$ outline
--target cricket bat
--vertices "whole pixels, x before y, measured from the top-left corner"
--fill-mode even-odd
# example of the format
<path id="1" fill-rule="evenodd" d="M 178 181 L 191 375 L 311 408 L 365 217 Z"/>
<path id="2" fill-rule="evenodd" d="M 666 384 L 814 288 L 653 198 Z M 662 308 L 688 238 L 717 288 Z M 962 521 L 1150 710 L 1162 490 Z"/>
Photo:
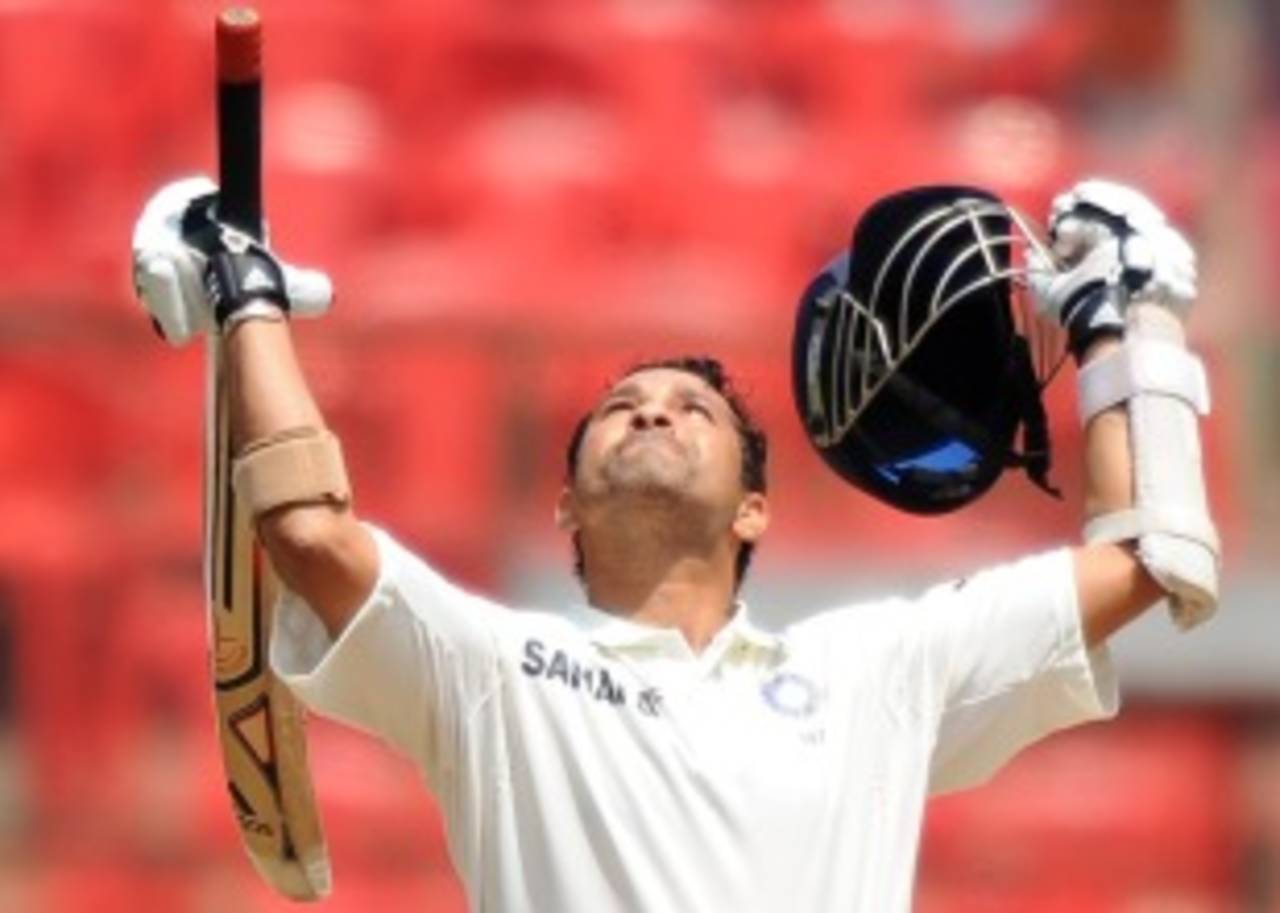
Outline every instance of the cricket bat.
<path id="1" fill-rule="evenodd" d="M 278 584 L 267 557 L 256 540 L 249 515 L 232 489 L 229 402 L 222 341 L 216 332 L 208 334 L 205 447 L 205 568 L 211 659 L 218 733 L 231 805 L 249 856 L 260 875 L 283 895 L 296 900 L 318 900 L 330 891 L 330 865 L 308 766 L 302 707 L 269 669 L 268 640 Z M 232 7 L 219 14 L 216 27 L 219 218 L 261 239 L 262 235 L 261 154 L 261 21 L 255 9 Z"/>

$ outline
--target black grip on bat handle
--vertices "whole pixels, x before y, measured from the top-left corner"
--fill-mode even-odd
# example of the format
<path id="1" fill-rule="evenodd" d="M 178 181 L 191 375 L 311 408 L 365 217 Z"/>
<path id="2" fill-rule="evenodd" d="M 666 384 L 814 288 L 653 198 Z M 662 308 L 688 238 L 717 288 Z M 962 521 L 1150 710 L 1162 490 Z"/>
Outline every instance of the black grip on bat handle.
<path id="1" fill-rule="evenodd" d="M 261 134 L 261 81 L 220 82 L 218 88 L 219 218 L 257 238 L 262 239 Z"/>
<path id="2" fill-rule="evenodd" d="M 261 240 L 263 216 L 261 180 L 262 25 L 258 11 L 251 6 L 233 6 L 219 13 L 216 30 L 217 101 L 220 202 L 219 218 Z"/>

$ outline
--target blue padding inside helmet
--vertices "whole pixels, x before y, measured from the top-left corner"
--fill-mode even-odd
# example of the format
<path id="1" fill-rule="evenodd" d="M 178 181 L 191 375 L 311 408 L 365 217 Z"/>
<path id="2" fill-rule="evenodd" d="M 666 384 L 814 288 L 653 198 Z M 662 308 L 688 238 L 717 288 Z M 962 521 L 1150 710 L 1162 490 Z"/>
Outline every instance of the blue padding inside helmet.
<path id="1" fill-rule="evenodd" d="M 876 472 L 887 480 L 895 484 L 901 481 L 902 474 L 914 470 L 926 470 L 939 473 L 951 473 L 969 470 L 983 458 L 981 453 L 958 439 L 949 439 L 941 442 L 935 447 L 907 458 L 875 465 Z"/>

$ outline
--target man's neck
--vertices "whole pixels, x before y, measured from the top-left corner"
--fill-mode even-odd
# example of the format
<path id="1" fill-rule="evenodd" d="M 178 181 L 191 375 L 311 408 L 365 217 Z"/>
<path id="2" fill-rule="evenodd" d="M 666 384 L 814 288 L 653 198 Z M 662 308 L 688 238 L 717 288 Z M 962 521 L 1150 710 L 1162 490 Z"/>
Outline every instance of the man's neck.
<path id="1" fill-rule="evenodd" d="M 724 543 L 705 554 L 692 553 L 674 554 L 629 554 L 610 561 L 605 550 L 593 549 L 587 562 L 586 585 L 588 597 L 595 607 L 634 622 L 678 629 L 694 652 L 701 652 L 731 617 L 735 592 L 732 544 Z"/>

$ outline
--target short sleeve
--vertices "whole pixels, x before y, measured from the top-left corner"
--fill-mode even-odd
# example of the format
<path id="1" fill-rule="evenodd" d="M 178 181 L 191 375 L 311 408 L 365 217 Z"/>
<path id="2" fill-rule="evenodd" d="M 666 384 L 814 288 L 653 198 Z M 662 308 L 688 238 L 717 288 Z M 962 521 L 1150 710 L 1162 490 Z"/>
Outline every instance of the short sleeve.
<path id="1" fill-rule="evenodd" d="M 919 633 L 941 713 L 930 773 L 930 791 L 941 792 L 976 785 L 989 777 L 1021 748 L 1058 729 L 1114 715 L 1118 708 L 1117 687 L 1106 646 L 1086 651 L 1070 552 L 1064 549 L 984 571 L 965 581 L 933 589 L 922 599 Z"/>
<path id="2" fill-rule="evenodd" d="M 335 641 L 305 601 L 286 589 L 276 607 L 271 646 L 272 668 L 309 709 L 380 737 L 418 762 L 438 792 L 457 777 L 467 718 L 496 688 L 498 636 L 509 612 L 450 583 L 381 530 L 369 526 L 378 548 L 379 576 L 370 595 Z"/>

